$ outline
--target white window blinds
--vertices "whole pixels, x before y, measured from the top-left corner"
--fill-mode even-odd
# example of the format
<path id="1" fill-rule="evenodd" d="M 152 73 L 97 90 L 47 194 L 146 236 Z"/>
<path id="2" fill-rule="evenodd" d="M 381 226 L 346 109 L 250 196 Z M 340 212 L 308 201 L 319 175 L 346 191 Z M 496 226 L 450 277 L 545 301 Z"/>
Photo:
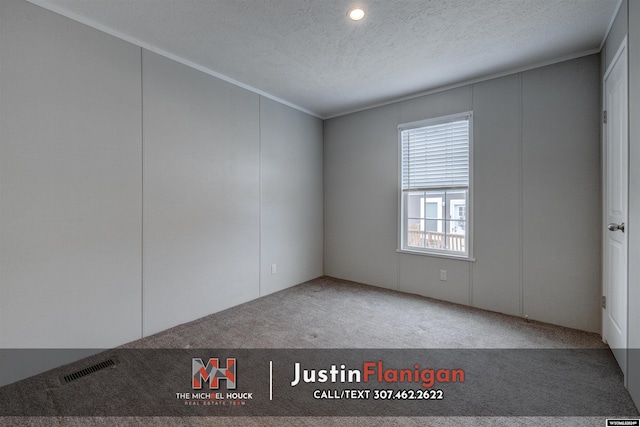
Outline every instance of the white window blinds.
<path id="1" fill-rule="evenodd" d="M 457 117 L 453 121 L 409 129 L 401 130 L 402 158 L 402 190 L 423 190 L 437 188 L 457 188 L 469 186 L 469 117 Z"/>

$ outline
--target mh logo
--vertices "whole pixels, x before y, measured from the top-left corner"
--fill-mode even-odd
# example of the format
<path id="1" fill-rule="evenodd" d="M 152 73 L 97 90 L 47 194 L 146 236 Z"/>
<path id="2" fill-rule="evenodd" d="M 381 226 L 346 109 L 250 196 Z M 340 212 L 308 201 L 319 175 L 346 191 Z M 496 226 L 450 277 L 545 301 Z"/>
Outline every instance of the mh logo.
<path id="1" fill-rule="evenodd" d="M 218 358 L 210 358 L 206 364 L 206 366 L 201 358 L 192 358 L 192 389 L 202 389 L 202 384 L 208 381 L 210 389 L 219 389 L 219 379 L 226 380 L 227 389 L 236 389 L 236 358 L 226 358 L 226 368 L 220 367 Z"/>

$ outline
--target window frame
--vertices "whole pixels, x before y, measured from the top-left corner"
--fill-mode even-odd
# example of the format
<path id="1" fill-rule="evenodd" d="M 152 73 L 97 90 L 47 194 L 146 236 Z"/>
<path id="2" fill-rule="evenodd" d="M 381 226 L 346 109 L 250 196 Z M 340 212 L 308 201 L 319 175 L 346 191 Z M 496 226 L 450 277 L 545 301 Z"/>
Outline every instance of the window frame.
<path id="1" fill-rule="evenodd" d="M 473 110 L 459 113 L 399 124 L 397 128 L 398 170 L 398 210 L 397 233 L 397 252 L 425 256 L 437 257 L 470 261 L 475 261 L 473 254 L 474 206 L 473 175 L 474 165 L 473 146 Z M 432 248 L 422 248 L 408 247 L 405 241 L 408 224 L 407 209 L 408 198 L 403 197 L 402 168 L 403 164 L 402 147 L 402 131 L 420 128 L 457 121 L 468 118 L 469 126 L 469 183 L 467 189 L 467 200 L 465 225 L 468 229 L 466 233 L 466 253 Z M 440 187 L 433 190 L 450 191 L 455 189 L 450 187 Z"/>

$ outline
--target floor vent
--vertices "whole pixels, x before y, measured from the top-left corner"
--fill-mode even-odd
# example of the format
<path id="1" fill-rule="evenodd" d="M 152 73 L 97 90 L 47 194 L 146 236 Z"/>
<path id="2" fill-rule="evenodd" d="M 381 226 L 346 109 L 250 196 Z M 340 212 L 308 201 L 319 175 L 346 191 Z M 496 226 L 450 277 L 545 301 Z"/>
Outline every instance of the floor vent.
<path id="1" fill-rule="evenodd" d="M 109 367 L 114 366 L 119 363 L 117 357 L 113 357 L 87 368 L 81 370 L 68 375 L 60 377 L 61 384 L 66 384 L 73 381 L 101 370 Z"/>

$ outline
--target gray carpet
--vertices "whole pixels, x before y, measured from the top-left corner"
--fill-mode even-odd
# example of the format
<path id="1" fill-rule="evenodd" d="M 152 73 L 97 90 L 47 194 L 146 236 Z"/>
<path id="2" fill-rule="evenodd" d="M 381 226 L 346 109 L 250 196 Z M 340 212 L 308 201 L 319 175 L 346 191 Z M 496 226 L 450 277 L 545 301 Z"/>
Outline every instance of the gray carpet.
<path id="1" fill-rule="evenodd" d="M 619 412 L 610 415 L 637 417 L 637 411 L 626 392 L 619 383 L 621 377 L 610 354 L 598 335 L 536 322 L 528 322 L 514 317 L 329 278 L 321 278 L 125 345 L 120 349 L 131 353 L 148 349 L 354 349 L 448 349 L 455 354 L 456 349 L 474 349 L 474 355 L 493 355 L 489 349 L 505 349 L 500 354 L 523 354 L 511 349 L 531 349 L 524 354 L 553 355 L 568 349 L 578 350 L 579 358 L 593 350 L 599 356 L 583 360 L 584 370 L 589 370 L 594 383 Z M 605 426 L 605 417 L 547 417 L 527 416 L 511 417 L 481 416 L 359 417 L 170 417 L 108 416 L 102 417 L 50 416 L 44 417 L 0 417 L 2 425 L 106 425 L 110 426 L 149 425 L 309 425 L 401 425 L 405 426 L 508 425 L 554 425 Z M 21 414 L 36 414 L 34 405 L 47 406 L 46 413 L 70 414 L 58 398 L 65 393 L 75 393 L 88 399 L 97 398 L 109 379 L 97 373 L 78 380 L 75 389 L 61 387 L 57 377 L 89 365 L 90 358 L 0 389 L 0 400 L 2 407 L 19 406 Z M 119 380 L 122 384 L 132 376 L 124 362 L 112 369 L 114 373 L 129 376 Z M 46 389 L 33 399 L 33 391 L 37 384 L 46 384 Z M 148 379 L 131 378 L 133 388 Z M 154 387 L 153 381 L 149 380 L 148 387 Z"/>

